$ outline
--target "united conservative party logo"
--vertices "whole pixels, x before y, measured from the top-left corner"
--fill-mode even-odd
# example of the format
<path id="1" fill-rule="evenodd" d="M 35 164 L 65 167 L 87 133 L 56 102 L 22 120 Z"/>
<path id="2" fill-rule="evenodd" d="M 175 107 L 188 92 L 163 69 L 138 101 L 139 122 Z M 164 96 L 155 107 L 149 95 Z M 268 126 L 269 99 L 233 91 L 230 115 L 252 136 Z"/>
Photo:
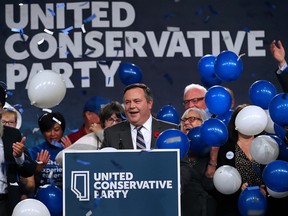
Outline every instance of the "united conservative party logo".
<path id="1" fill-rule="evenodd" d="M 153 179 L 149 180 L 134 180 L 134 176 L 132 172 L 101 172 L 99 173 L 93 173 L 93 199 L 102 198 L 113 199 L 124 198 L 124 199 L 128 198 L 128 192 L 131 190 L 156 190 L 173 189 L 173 180 L 157 180 Z M 89 171 L 71 171 L 71 190 L 76 196 L 79 201 L 90 201 L 90 175 Z"/>

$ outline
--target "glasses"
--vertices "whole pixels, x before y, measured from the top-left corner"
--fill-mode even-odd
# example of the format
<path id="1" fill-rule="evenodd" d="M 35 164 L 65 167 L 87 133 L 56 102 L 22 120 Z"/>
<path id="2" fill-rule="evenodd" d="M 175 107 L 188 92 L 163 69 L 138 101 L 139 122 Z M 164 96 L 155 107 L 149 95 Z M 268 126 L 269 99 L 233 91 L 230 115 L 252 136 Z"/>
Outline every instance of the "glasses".
<path id="1" fill-rule="evenodd" d="M 16 123 L 16 121 L 7 121 L 3 120 L 1 121 L 3 125 L 12 125 Z"/>
<path id="2" fill-rule="evenodd" d="M 195 104 L 204 99 L 204 97 L 199 97 L 201 98 L 195 98 L 188 100 L 184 100 L 182 103 L 184 104 L 182 105 L 186 105 L 190 103 L 191 101 L 194 105 Z"/>
<path id="3" fill-rule="evenodd" d="M 186 122 L 188 120 L 189 123 L 192 123 L 197 120 L 202 121 L 202 119 L 197 117 L 192 116 L 190 117 L 181 119 L 182 122 Z"/>
<path id="4" fill-rule="evenodd" d="M 118 118 L 116 119 L 115 117 L 115 119 L 111 117 L 106 120 L 112 123 L 115 123 L 113 122 L 118 123 L 122 121 L 122 119 Z"/>
<path id="5" fill-rule="evenodd" d="M 184 104 L 182 105 L 186 105 L 190 103 L 191 101 L 194 105 L 195 104 L 204 99 L 204 97 L 199 97 L 201 98 L 195 98 L 188 100 L 184 100 L 182 103 Z"/>

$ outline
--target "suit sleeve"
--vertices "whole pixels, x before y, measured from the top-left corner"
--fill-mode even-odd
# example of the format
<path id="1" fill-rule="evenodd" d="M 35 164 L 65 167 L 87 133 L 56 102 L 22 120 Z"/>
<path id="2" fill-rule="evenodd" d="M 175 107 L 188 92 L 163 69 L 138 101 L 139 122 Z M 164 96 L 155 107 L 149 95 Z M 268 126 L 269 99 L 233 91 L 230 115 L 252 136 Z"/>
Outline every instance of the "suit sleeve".
<path id="1" fill-rule="evenodd" d="M 29 151 L 25 151 L 24 153 L 25 159 L 24 163 L 21 165 L 19 165 L 19 171 L 20 175 L 24 177 L 28 177 L 34 175 L 36 168 L 36 163 L 30 156 L 28 152 Z"/>
<path id="2" fill-rule="evenodd" d="M 278 73 L 279 69 L 276 70 L 275 73 L 278 80 L 282 88 L 283 92 L 288 93 L 288 66 L 285 70 L 280 73 Z"/>

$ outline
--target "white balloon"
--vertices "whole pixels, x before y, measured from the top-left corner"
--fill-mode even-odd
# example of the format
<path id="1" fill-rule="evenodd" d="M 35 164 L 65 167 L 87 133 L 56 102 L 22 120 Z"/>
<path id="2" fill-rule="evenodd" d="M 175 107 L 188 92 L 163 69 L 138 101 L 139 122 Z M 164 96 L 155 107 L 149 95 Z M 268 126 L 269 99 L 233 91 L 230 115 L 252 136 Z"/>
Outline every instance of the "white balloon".
<path id="1" fill-rule="evenodd" d="M 279 154 L 279 146 L 275 139 L 274 139 L 268 135 L 259 135 L 253 140 L 250 146 L 250 150 L 252 158 L 257 162 L 261 164 L 265 164 L 265 165 L 277 159 L 277 158 Z"/>
<path id="2" fill-rule="evenodd" d="M 37 74 L 32 77 L 28 84 L 28 96 L 32 105 L 33 105 L 40 108 L 51 108 L 59 104 L 63 99 L 66 93 L 66 85 L 63 78 L 62 78 L 61 74 L 55 72 L 50 70 L 42 70 L 44 71 L 39 71 Z"/>
<path id="3" fill-rule="evenodd" d="M 270 110 L 265 110 L 265 111 L 267 115 L 268 121 L 267 119 L 267 124 L 264 130 L 268 133 L 273 134 L 275 134 L 274 125 L 273 119 L 272 121 L 269 111 Z"/>
<path id="4" fill-rule="evenodd" d="M 282 198 L 288 196 L 288 191 L 282 192 L 276 192 L 267 187 L 266 186 L 268 194 L 272 197 L 277 198 Z"/>
<path id="5" fill-rule="evenodd" d="M 232 194 L 236 192 L 241 186 L 242 179 L 240 174 L 237 169 L 229 165 L 224 165 L 216 169 L 213 178 L 213 182 L 215 187 L 220 193 L 227 194 Z"/>
<path id="6" fill-rule="evenodd" d="M 235 121 L 236 130 L 245 135 L 256 135 L 261 133 L 265 129 L 267 125 L 268 119 L 266 112 L 261 107 L 254 105 L 250 105 L 245 107 L 237 114 Z"/>
<path id="7" fill-rule="evenodd" d="M 47 207 L 40 201 L 35 199 L 29 198 L 24 200 L 23 200 L 18 203 L 13 210 L 12 216 L 51 216 L 51 215 Z"/>

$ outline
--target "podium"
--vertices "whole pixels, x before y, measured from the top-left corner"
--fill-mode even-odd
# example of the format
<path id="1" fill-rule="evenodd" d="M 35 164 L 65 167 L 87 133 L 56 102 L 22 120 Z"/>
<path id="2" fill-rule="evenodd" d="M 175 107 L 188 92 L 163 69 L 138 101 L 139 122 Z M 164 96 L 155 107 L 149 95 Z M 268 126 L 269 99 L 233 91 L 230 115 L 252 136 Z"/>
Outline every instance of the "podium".
<path id="1" fill-rule="evenodd" d="M 83 150 L 75 151 L 68 151 L 64 153 L 63 162 L 63 216 L 79 215 L 90 216 L 98 215 L 103 216 L 180 216 L 180 167 L 179 150 L 174 149 L 160 150 L 155 150 L 144 151 L 136 150 L 126 150 L 104 151 L 100 150 L 90 151 Z"/>

